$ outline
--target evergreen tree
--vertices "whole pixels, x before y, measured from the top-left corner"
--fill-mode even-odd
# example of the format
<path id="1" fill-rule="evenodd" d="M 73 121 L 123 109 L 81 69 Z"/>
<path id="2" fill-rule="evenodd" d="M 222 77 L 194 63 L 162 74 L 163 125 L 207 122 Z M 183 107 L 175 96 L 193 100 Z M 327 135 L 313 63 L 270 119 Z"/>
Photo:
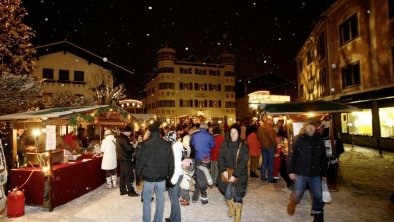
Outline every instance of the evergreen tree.
<path id="1" fill-rule="evenodd" d="M 27 15 L 27 11 L 21 6 L 21 0 L 0 0 L 0 115 L 25 111 L 37 108 L 40 101 L 40 97 L 42 90 L 40 84 L 37 79 L 30 75 L 34 68 L 34 62 L 32 61 L 35 51 L 30 41 L 34 34 L 31 28 L 23 23 L 22 19 Z"/>
<path id="2" fill-rule="evenodd" d="M 32 37 L 34 37 L 33 30 L 21 21 L 27 15 L 27 11 L 21 5 L 21 0 L 1 0 L 0 3 L 0 75 L 9 74 L 19 75 L 30 74 L 34 67 L 34 63 L 32 59 L 35 53 L 35 50 L 30 42 Z"/>

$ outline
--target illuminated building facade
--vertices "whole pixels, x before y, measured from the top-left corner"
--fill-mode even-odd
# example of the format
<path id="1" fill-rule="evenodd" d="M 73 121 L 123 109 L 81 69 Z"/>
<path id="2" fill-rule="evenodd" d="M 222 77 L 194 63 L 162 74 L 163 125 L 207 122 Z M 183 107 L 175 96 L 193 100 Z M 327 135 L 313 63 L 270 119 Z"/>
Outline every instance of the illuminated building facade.
<path id="1" fill-rule="evenodd" d="M 157 67 L 156 71 L 145 86 L 146 90 L 146 107 L 147 113 L 152 113 L 157 115 L 161 120 L 173 125 L 194 122 L 198 122 L 204 120 L 214 123 L 224 123 L 226 120 L 229 125 L 235 122 L 235 80 L 234 63 L 235 59 L 234 55 L 226 53 L 220 55 L 215 62 L 211 57 L 200 61 L 194 56 L 181 60 L 176 59 L 176 51 L 168 47 L 157 50 Z"/>
<path id="2" fill-rule="evenodd" d="M 298 65 L 298 83 L 299 90 L 298 94 L 300 101 L 319 100 L 330 100 L 353 105 L 363 110 L 355 113 L 343 113 L 335 115 L 334 126 L 337 132 L 341 133 L 341 138 L 344 142 L 386 150 L 394 150 L 394 123 L 394 30 L 394 0 L 375 1 L 371 0 L 339 0 L 334 3 L 321 15 L 320 20 L 299 52 L 296 58 Z"/>
<path id="3" fill-rule="evenodd" d="M 114 73 L 124 73 L 128 75 L 134 74 L 132 72 L 110 61 L 76 45 L 67 41 L 62 41 L 46 45 L 36 47 L 37 51 L 36 61 L 37 68 L 32 74 L 44 80 L 42 86 L 44 93 L 43 100 L 48 103 L 53 94 L 62 91 L 68 91 L 78 96 L 91 99 L 94 93 L 92 90 L 98 87 L 103 83 L 113 88 L 113 77 Z"/>

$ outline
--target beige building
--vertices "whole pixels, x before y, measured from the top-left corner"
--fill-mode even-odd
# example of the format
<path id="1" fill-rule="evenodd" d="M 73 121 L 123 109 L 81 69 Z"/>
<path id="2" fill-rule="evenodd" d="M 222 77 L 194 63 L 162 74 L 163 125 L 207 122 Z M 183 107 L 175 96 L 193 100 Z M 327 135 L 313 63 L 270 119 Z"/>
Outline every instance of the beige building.
<path id="1" fill-rule="evenodd" d="M 393 150 L 394 144 L 393 138 L 394 134 L 394 70 L 394 0 L 338 0 L 322 14 L 318 22 L 296 58 L 298 66 L 299 97 L 301 101 L 316 100 L 320 99 L 337 101 L 359 107 L 363 111 L 349 114 L 345 113 L 337 115 L 334 123 L 336 131 L 340 131 L 342 140 L 360 145 L 382 149 Z"/>
<path id="2" fill-rule="evenodd" d="M 157 71 L 145 87 L 147 91 L 146 98 L 146 103 L 147 113 L 152 113 L 157 115 L 161 120 L 173 125 L 178 123 L 182 124 L 186 122 L 197 122 L 204 120 L 216 123 L 224 123 L 226 120 L 229 125 L 235 122 L 236 113 L 235 110 L 235 80 L 234 63 L 235 59 L 234 55 L 226 53 L 219 56 L 216 61 L 209 57 L 201 61 L 193 56 L 183 60 L 178 60 L 174 49 L 167 47 L 157 50 Z"/>
<path id="3" fill-rule="evenodd" d="M 64 91 L 68 91 L 76 95 L 86 98 L 91 98 L 94 94 L 93 90 L 103 83 L 113 88 L 114 77 L 112 76 L 116 73 L 124 73 L 128 75 L 134 74 L 132 72 L 110 61 L 105 57 L 101 57 L 68 41 L 62 41 L 51 44 L 36 47 L 37 51 L 36 63 L 38 67 L 33 73 L 37 77 L 44 79 L 43 85 L 42 85 L 44 92 L 44 101 L 48 102 L 54 93 Z"/>

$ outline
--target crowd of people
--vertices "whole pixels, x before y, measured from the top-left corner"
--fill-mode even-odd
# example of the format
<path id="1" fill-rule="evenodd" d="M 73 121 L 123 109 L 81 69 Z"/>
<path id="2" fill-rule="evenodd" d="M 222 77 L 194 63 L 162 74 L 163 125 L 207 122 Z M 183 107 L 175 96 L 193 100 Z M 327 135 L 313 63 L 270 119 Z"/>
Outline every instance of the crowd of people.
<path id="1" fill-rule="evenodd" d="M 293 154 L 289 158 L 277 143 L 284 140 L 286 136 L 286 130 L 282 122 L 274 126 L 272 118 L 264 116 L 259 124 L 236 123 L 229 127 L 203 122 L 195 124 L 172 127 L 161 125 L 157 121 L 149 125 L 147 129 L 135 132 L 128 126 L 124 127 L 117 133 L 108 129 L 104 133 L 105 137 L 101 144 L 101 151 L 103 155 L 102 169 L 106 171 L 107 188 L 115 188 L 119 185 L 120 196 L 127 194 L 132 197 L 141 196 L 141 201 L 143 205 L 143 222 L 151 222 L 151 206 L 155 199 L 155 211 L 153 221 L 181 221 L 181 208 L 200 201 L 204 205 L 209 203 L 207 188 L 218 188 L 223 195 L 224 202 L 228 207 L 228 217 L 234 217 L 234 221 L 241 221 L 243 199 L 246 193 L 249 176 L 260 179 L 262 183 L 276 183 L 280 176 L 286 180 L 289 188 L 293 190 L 289 200 L 288 208 L 288 214 L 293 215 L 297 204 L 301 199 L 307 185 L 313 195 L 312 208 L 311 214 L 314 215 L 314 221 L 323 221 L 323 203 L 321 195 L 321 180 L 326 181 L 327 171 L 327 164 L 326 151 L 322 137 L 316 133 L 317 122 L 309 122 L 305 125 L 305 129 L 295 143 Z M 164 219 L 164 196 L 167 190 L 171 204 L 171 213 Z M 144 183 L 141 194 L 136 193 L 135 183 Z M 117 183 L 117 168 L 119 168 L 119 183 Z"/>

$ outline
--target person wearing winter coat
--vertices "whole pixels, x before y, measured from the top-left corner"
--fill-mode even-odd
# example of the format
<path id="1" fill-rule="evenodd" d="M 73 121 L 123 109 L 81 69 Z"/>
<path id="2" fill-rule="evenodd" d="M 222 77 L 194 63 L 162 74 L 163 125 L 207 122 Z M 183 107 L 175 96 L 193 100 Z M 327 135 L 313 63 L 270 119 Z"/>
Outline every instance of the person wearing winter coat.
<path id="1" fill-rule="evenodd" d="M 153 222 L 163 222 L 164 204 L 164 194 L 166 187 L 166 180 L 173 177 L 174 171 L 174 156 L 172 150 L 171 143 L 165 140 L 160 137 L 159 126 L 161 125 L 156 121 L 149 126 L 150 138 L 143 142 L 142 143 L 140 149 L 137 154 L 136 161 L 136 170 L 137 176 L 142 176 L 144 181 L 142 194 L 143 198 L 143 222 L 151 222 L 151 201 L 153 192 L 155 192 L 156 208 Z"/>
<path id="2" fill-rule="evenodd" d="M 262 148 L 263 160 L 260 172 L 260 179 L 263 181 L 267 180 L 267 167 L 268 169 L 268 182 L 271 183 L 276 183 L 277 181 L 273 176 L 274 162 L 274 158 L 275 152 L 277 145 L 276 134 L 273 128 L 273 119 L 267 116 L 264 116 L 262 120 L 262 125 L 260 125 L 257 131 L 257 137 L 259 141 L 262 145 Z"/>
<path id="3" fill-rule="evenodd" d="M 289 177 L 294 181 L 294 187 L 289 200 L 287 211 L 289 215 L 293 215 L 295 211 L 296 206 L 301 200 L 308 183 L 312 198 L 312 208 L 311 213 L 314 217 L 314 221 L 319 222 L 323 222 L 323 211 L 324 203 L 322 199 L 322 180 L 327 182 L 327 167 L 328 161 L 326 157 L 326 151 L 323 139 L 316 132 L 316 123 L 312 121 L 307 121 L 304 125 L 305 132 L 298 137 L 293 147 L 293 151 L 289 159 L 288 168 Z"/>
<path id="4" fill-rule="evenodd" d="M 248 134 L 246 142 L 247 144 L 249 149 L 250 161 L 250 176 L 253 177 L 258 177 L 257 170 L 258 165 L 260 156 L 261 156 L 261 148 L 262 146 L 257 137 L 256 131 L 257 133 L 257 128 L 254 124 L 250 129 L 251 131 L 249 135 Z"/>
<path id="5" fill-rule="evenodd" d="M 184 149 L 179 137 L 178 138 L 177 132 L 173 131 L 169 131 L 164 138 L 172 143 L 172 149 L 174 157 L 174 174 L 172 175 L 168 189 L 168 192 L 171 204 L 171 208 L 170 217 L 165 219 L 166 222 L 181 222 L 181 212 L 179 198 L 180 187 L 180 183 L 183 177 L 182 162 L 183 153 Z"/>
<path id="6" fill-rule="evenodd" d="M 211 175 L 213 183 L 213 184 L 217 186 L 217 181 L 219 173 L 218 172 L 218 164 L 219 152 L 221 145 L 223 142 L 225 140 L 223 135 L 221 135 L 221 130 L 219 126 L 215 126 L 217 127 L 213 128 L 213 134 L 215 142 L 215 146 L 211 151 L 211 166 L 210 164 L 211 170 Z"/>
<path id="7" fill-rule="evenodd" d="M 101 166 L 101 170 L 102 169 L 106 171 L 106 178 L 107 188 L 116 188 L 117 186 L 117 180 L 116 169 L 117 165 L 116 146 L 116 139 L 111 130 L 107 129 L 104 133 L 104 139 L 103 139 L 101 144 L 101 148 L 100 148 L 103 155 Z"/>
<path id="8" fill-rule="evenodd" d="M 206 189 L 208 185 L 208 178 L 212 180 L 208 170 L 210 162 L 211 149 L 215 146 L 215 142 L 212 134 L 208 133 L 208 127 L 207 123 L 203 122 L 200 125 L 200 130 L 192 134 L 190 144 L 192 149 L 191 154 L 192 159 L 194 154 L 196 169 L 195 175 L 196 179 L 196 185 L 195 190 L 192 197 L 192 201 L 195 203 L 197 202 L 201 193 L 201 204 L 208 204 L 208 198 Z"/>
<path id="9" fill-rule="evenodd" d="M 234 221 L 239 222 L 241 219 L 242 206 L 247 187 L 248 175 L 248 167 L 247 167 L 249 156 L 248 149 L 246 144 L 242 142 L 240 136 L 241 130 L 239 126 L 234 124 L 230 128 L 230 134 L 229 139 L 226 139 L 222 144 L 219 155 L 219 170 L 222 176 L 220 177 L 218 186 L 220 191 L 223 193 L 227 204 L 229 208 L 228 215 L 229 217 L 233 217 L 235 215 Z M 233 175 L 229 175 L 227 169 L 230 168 L 234 169 Z M 226 178 L 228 181 L 223 181 L 222 177 Z"/>
<path id="10" fill-rule="evenodd" d="M 134 149 L 131 144 L 129 138 L 132 132 L 132 128 L 129 126 L 125 126 L 121 131 L 117 139 L 116 147 L 117 151 L 117 156 L 119 161 L 120 169 L 120 174 L 119 185 L 120 195 L 128 194 L 128 196 L 133 197 L 140 196 L 136 192 L 133 184 L 134 178 L 134 174 L 132 161 Z"/>

